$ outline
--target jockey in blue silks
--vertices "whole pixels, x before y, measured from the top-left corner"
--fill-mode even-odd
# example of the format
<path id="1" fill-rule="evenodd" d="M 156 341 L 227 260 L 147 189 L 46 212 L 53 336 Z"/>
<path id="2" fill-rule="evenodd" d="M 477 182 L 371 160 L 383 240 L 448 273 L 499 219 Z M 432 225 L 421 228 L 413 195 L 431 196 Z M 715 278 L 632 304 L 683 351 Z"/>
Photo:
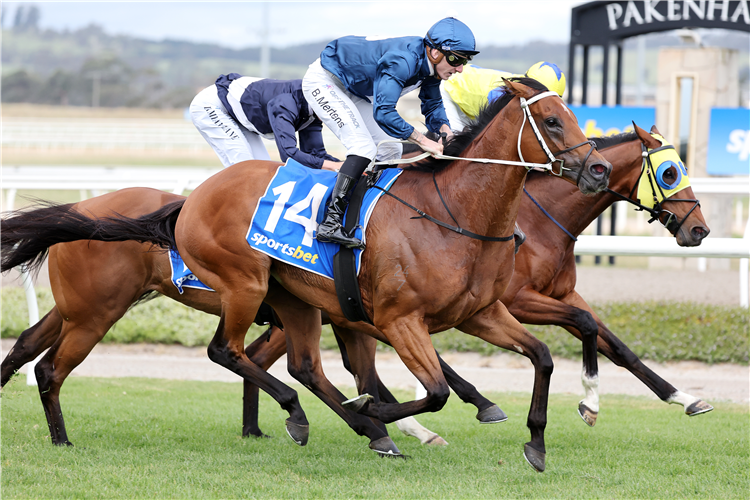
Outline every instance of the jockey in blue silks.
<path id="1" fill-rule="evenodd" d="M 340 161 L 326 153 L 322 137 L 322 122 L 315 116 L 302 93 L 301 80 L 276 80 L 245 77 L 235 73 L 219 76 L 215 84 L 200 92 L 193 100 L 190 106 L 191 119 L 198 130 L 215 151 L 225 167 L 243 161 L 255 159 L 269 160 L 270 157 L 260 136 L 276 142 L 282 162 L 291 158 L 306 166 L 317 169 L 338 170 L 341 165 Z M 297 132 L 299 136 L 300 148 L 297 147 Z"/>
<path id="2" fill-rule="evenodd" d="M 431 152 L 442 152 L 442 145 L 428 139 L 400 116 L 396 110 L 397 101 L 402 95 L 418 88 L 422 113 L 425 117 L 427 128 L 436 133 L 445 132 L 448 136 L 452 135 L 440 95 L 440 82 L 463 70 L 463 66 L 477 53 L 473 33 L 466 25 L 454 18 L 444 18 L 431 27 L 425 37 L 401 37 L 393 38 L 348 36 L 330 42 L 322 52 L 320 58 L 311 64 L 302 82 L 303 93 L 313 111 L 341 141 L 347 150 L 347 157 L 339 172 L 325 219 L 317 229 L 318 241 L 336 242 L 349 247 L 363 248 L 362 241 L 347 234 L 341 224 L 348 197 L 362 174 L 373 159 L 384 160 L 401 157 L 401 143 L 385 143 L 378 152 L 377 143 L 385 139 L 396 138 L 410 141 Z"/>

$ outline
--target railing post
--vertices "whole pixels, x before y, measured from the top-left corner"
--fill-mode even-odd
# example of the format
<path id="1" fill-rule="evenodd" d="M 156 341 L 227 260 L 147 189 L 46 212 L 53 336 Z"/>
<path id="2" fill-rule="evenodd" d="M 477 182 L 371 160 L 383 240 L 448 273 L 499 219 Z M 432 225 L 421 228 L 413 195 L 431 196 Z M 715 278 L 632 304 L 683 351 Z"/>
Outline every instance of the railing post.
<path id="1" fill-rule="evenodd" d="M 27 302 L 29 322 L 30 327 L 39 322 L 39 311 L 32 277 L 28 271 L 22 268 L 21 271 L 21 277 L 26 296 Z M 43 353 L 27 365 L 27 385 L 32 386 L 36 386 L 37 382 L 34 369 L 37 363 L 41 358 Z"/>

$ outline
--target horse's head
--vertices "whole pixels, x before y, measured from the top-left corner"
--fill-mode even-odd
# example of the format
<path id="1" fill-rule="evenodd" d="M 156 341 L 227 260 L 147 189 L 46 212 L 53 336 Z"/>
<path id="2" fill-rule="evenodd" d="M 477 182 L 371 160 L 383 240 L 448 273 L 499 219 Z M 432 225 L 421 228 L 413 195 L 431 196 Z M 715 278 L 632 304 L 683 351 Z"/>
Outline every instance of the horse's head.
<path id="1" fill-rule="evenodd" d="M 654 125 L 651 129 L 651 134 L 634 124 L 635 132 L 643 146 L 644 156 L 642 169 L 637 188 L 637 198 L 641 205 L 651 212 L 652 218 L 650 222 L 657 220 L 673 235 L 680 246 L 698 246 L 710 232 L 702 214 L 699 201 L 695 198 L 686 169 L 675 148 L 664 139 Z"/>
<path id="2" fill-rule="evenodd" d="M 520 98 L 526 115 L 533 120 L 527 130 L 522 130 L 518 150 L 522 160 L 538 163 L 551 163 L 551 172 L 577 185 L 583 194 L 594 194 L 606 189 L 612 167 L 587 139 L 579 127 L 575 116 L 567 107 L 559 96 L 553 92 L 545 92 L 546 88 L 534 80 L 522 78 L 518 79 L 505 80 L 506 89 Z"/>

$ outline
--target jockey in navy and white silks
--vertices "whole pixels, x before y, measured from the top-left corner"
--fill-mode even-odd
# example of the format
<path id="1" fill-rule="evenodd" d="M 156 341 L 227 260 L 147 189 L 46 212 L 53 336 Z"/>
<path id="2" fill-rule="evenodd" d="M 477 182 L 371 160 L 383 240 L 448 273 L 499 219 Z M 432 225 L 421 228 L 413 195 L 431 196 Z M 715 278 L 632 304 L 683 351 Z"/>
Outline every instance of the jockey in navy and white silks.
<path id="1" fill-rule="evenodd" d="M 397 101 L 402 95 L 420 87 L 421 112 L 425 116 L 427 128 L 436 133 L 443 132 L 452 135 L 442 102 L 439 85 L 441 81 L 462 70 L 464 65 L 476 54 L 474 37 L 468 26 L 453 18 L 445 18 L 432 26 L 425 37 L 402 37 L 392 38 L 348 36 L 330 42 L 321 53 L 321 57 L 310 66 L 302 82 L 304 95 L 314 112 L 341 141 L 347 150 L 347 157 L 339 172 L 325 221 L 318 226 L 317 239 L 321 241 L 332 241 L 351 247 L 362 247 L 362 242 L 348 235 L 340 224 L 347 203 L 346 199 L 372 159 L 386 160 L 401 157 L 402 147 L 401 143 L 388 143 L 377 149 L 377 143 L 385 139 L 396 138 L 414 142 L 427 151 L 442 152 L 442 145 L 428 139 L 400 116 L 396 110 Z"/>
<path id="2" fill-rule="evenodd" d="M 255 159 L 264 160 L 271 159 L 260 137 L 275 141 L 282 161 L 291 158 L 311 168 L 337 170 L 340 165 L 339 160 L 326 153 L 322 137 L 322 123 L 312 112 L 302 93 L 301 80 L 276 80 L 245 77 L 235 73 L 219 76 L 215 84 L 200 92 L 193 100 L 190 106 L 190 115 L 195 126 L 215 151 L 225 167 L 243 161 Z M 297 131 L 301 146 L 297 147 Z"/>

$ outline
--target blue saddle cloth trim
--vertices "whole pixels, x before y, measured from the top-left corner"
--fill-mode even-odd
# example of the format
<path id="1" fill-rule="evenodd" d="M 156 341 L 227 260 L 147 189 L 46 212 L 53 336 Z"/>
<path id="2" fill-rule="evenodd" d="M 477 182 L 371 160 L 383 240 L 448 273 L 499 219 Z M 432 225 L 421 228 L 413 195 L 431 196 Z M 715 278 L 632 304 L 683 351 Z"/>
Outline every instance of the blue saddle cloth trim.
<path id="1" fill-rule="evenodd" d="M 336 172 L 308 168 L 289 158 L 286 164 L 279 167 L 264 194 L 258 201 L 246 238 L 252 248 L 275 259 L 333 280 L 333 256 L 339 251 L 340 245 L 335 243 L 321 243 L 315 239 L 317 228 L 322 220 L 335 183 Z M 365 230 L 376 203 L 384 193 L 380 189 L 369 189 L 365 195 L 360 212 L 360 224 L 355 231 L 355 235 L 366 243 Z M 387 191 L 403 171 L 402 169 L 385 169 L 376 184 Z M 362 250 L 355 250 L 357 274 L 360 268 Z"/>
<path id="2" fill-rule="evenodd" d="M 178 290 L 181 295 L 184 292 L 183 287 L 194 288 L 209 291 L 215 291 L 203 283 L 190 271 L 179 254 L 176 249 L 169 249 L 170 263 L 172 270 L 172 282 Z"/>

